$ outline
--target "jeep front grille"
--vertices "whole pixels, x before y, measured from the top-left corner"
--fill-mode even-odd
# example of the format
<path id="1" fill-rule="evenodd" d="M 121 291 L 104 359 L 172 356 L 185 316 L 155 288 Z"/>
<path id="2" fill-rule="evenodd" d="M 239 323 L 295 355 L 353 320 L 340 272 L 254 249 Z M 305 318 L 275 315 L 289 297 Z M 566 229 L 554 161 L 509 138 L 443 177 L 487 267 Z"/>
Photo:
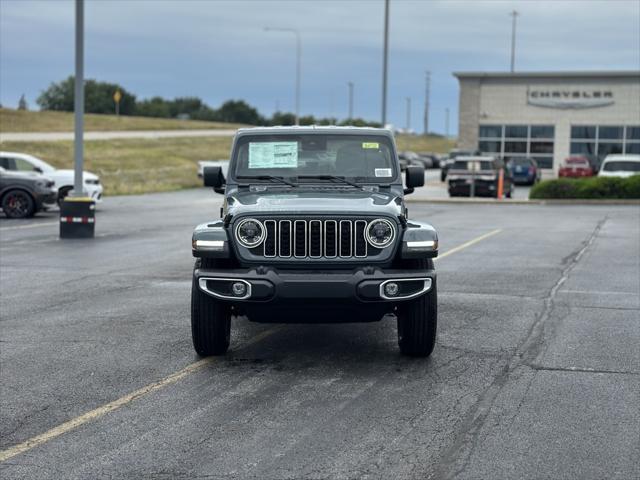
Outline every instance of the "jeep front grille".
<path id="1" fill-rule="evenodd" d="M 275 220 L 271 219 L 263 221 L 266 232 L 266 237 L 262 246 L 255 250 L 262 249 L 262 254 L 267 258 L 362 258 L 367 257 L 370 247 L 365 238 L 365 232 L 368 221 L 362 220 L 323 220 L 317 219 Z"/>

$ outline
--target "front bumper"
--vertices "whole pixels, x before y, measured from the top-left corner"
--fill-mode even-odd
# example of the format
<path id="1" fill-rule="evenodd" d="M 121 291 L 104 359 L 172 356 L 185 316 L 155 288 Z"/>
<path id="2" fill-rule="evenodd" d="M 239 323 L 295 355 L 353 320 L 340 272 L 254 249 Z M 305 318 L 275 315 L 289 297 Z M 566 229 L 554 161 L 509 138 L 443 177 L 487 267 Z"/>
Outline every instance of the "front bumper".
<path id="1" fill-rule="evenodd" d="M 236 303 L 260 303 L 277 304 L 293 302 L 333 301 L 358 304 L 400 302 L 413 299 L 428 292 L 435 283 L 436 274 L 434 270 L 418 270 L 382 269 L 374 267 L 363 267 L 350 270 L 335 270 L 311 271 L 283 270 L 261 266 L 256 268 L 220 270 L 196 269 L 194 273 L 198 287 L 204 292 L 219 299 Z M 244 283 L 246 287 L 243 295 L 234 295 L 230 287 L 235 282 Z M 385 285 L 391 282 L 398 283 L 398 293 L 394 295 L 386 294 Z"/>
<path id="2" fill-rule="evenodd" d="M 395 312 L 399 305 L 435 289 L 436 275 L 434 270 L 383 270 L 373 267 L 363 267 L 352 270 L 318 271 L 307 271 L 279 270 L 269 267 L 257 267 L 248 269 L 211 270 L 199 269 L 194 270 L 195 284 L 201 291 L 233 306 L 235 313 L 245 315 L 252 321 L 266 323 L 334 323 L 379 321 L 387 314 Z M 384 286 L 391 282 L 397 283 L 399 296 L 393 297 L 386 296 Z M 247 287 L 243 295 L 233 296 L 233 283 L 243 283 Z"/>

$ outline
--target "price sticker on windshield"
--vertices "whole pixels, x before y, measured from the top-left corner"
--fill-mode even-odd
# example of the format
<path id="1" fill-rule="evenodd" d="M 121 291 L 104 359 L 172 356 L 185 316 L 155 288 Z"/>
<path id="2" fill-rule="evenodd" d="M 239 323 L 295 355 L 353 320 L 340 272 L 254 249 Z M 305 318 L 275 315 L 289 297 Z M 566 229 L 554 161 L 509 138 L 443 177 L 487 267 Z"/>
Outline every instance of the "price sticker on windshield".
<path id="1" fill-rule="evenodd" d="M 379 149 L 379 143 L 375 142 L 363 142 L 362 144 L 362 148 L 365 149 Z"/>
<path id="2" fill-rule="evenodd" d="M 249 142 L 249 169 L 296 168 L 298 165 L 298 146 L 297 142 Z"/>

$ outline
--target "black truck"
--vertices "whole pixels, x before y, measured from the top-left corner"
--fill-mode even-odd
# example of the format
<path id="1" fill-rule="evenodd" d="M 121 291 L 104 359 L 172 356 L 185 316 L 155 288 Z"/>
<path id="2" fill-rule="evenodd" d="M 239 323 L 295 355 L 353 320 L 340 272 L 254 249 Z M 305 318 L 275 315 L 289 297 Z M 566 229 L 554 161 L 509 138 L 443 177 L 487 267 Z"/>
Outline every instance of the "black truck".
<path id="1" fill-rule="evenodd" d="M 201 356 L 225 354 L 229 346 L 232 316 L 245 315 L 252 321 L 282 323 L 373 322 L 393 313 L 397 319 L 399 348 L 403 354 L 426 357 L 431 354 L 435 344 L 437 321 L 437 288 L 433 259 L 438 253 L 438 236 L 433 226 L 410 219 L 404 196 L 424 184 L 424 168 L 408 166 L 404 188 L 392 132 L 381 129 L 346 127 L 271 127 L 242 129 L 235 136 L 226 179 L 220 166 L 204 167 L 204 185 L 225 196 L 219 219 L 197 226 L 192 235 L 192 251 L 196 259 L 193 275 L 191 311 L 192 338 L 195 350 Z"/>

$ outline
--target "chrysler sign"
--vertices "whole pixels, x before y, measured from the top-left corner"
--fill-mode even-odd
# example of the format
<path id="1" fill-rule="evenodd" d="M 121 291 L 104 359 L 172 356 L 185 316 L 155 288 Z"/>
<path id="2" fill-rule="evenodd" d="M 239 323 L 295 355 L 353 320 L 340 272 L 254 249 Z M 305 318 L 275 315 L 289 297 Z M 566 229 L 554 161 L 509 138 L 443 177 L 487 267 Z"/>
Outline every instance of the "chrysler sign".
<path id="1" fill-rule="evenodd" d="M 539 107 L 562 109 L 584 109 L 608 106 L 614 104 L 613 95 L 612 91 L 601 89 L 567 88 L 564 87 L 560 88 L 550 88 L 528 89 L 527 94 L 527 104 Z"/>

